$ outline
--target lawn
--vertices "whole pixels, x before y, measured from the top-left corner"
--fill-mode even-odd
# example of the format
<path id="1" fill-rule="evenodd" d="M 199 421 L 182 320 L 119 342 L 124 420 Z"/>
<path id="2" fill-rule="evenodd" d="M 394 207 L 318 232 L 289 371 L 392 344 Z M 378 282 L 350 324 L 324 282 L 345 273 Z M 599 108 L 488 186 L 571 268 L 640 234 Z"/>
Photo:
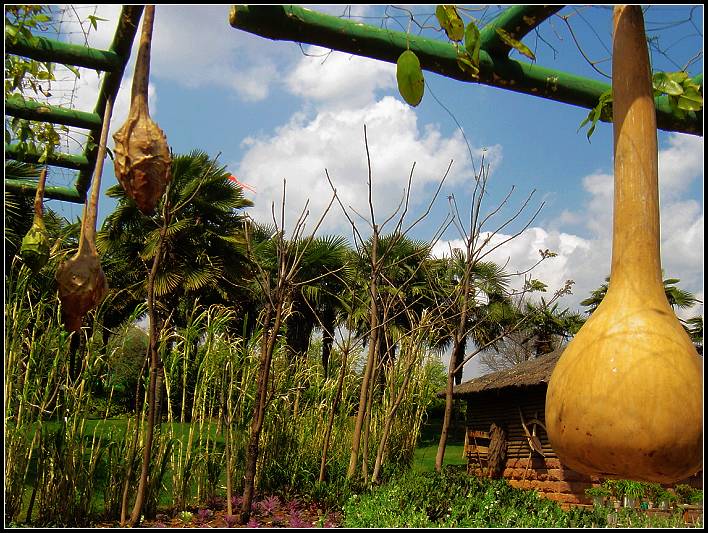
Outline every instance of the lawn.
<path id="1" fill-rule="evenodd" d="M 435 460 L 437 452 L 442 422 L 442 416 L 430 416 L 427 422 L 423 425 L 418 445 L 415 451 L 412 469 L 418 472 L 427 472 L 435 470 Z M 464 449 L 464 428 L 461 423 L 453 425 L 449 433 L 443 465 L 461 465 L 466 464 L 466 460 L 463 455 Z"/>

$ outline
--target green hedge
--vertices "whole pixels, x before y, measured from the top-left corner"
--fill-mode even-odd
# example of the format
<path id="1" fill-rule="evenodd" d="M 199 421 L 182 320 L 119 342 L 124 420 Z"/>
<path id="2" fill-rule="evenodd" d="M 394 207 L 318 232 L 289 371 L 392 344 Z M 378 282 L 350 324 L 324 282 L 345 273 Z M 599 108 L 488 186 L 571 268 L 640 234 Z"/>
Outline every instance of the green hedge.
<path id="1" fill-rule="evenodd" d="M 467 475 L 464 468 L 446 467 L 441 473 L 431 472 L 411 472 L 390 483 L 373 489 L 369 492 L 351 497 L 344 506 L 344 527 L 360 528 L 411 527 L 556 527 L 570 528 L 615 526 L 624 527 L 683 527 L 680 514 L 664 517 L 654 517 L 629 509 L 616 512 L 606 508 L 574 508 L 566 512 L 555 502 L 539 497 L 535 491 L 522 490 L 511 487 L 506 480 L 490 480 Z"/>

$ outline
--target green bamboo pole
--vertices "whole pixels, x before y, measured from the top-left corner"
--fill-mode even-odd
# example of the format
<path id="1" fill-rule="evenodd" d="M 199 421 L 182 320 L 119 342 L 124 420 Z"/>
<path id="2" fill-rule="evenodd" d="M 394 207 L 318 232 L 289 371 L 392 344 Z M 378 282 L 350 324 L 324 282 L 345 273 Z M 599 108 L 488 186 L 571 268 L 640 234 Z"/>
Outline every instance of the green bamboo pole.
<path id="1" fill-rule="evenodd" d="M 10 50 L 6 44 L 7 52 L 16 53 L 37 59 L 108 70 L 102 83 L 94 112 L 90 113 L 25 100 L 16 97 L 7 99 L 5 103 L 6 114 L 42 122 L 50 122 L 87 129 L 89 133 L 83 155 L 51 154 L 46 163 L 80 171 L 74 187 L 46 186 L 45 197 L 79 203 L 86 201 L 86 192 L 96 163 L 97 146 L 94 140 L 99 138 L 107 99 L 117 94 L 126 65 L 130 57 L 133 42 L 144 7 L 140 5 L 125 5 L 122 10 L 113 41 L 108 52 L 59 42 L 44 38 L 37 38 L 39 43 L 21 41 L 17 48 Z M 22 194 L 35 194 L 36 182 L 17 180 L 5 180 L 7 189 Z M 36 161 L 37 155 L 19 151 L 16 146 L 5 146 L 5 157 L 32 162 Z"/>
<path id="2" fill-rule="evenodd" d="M 416 53 L 423 69 L 460 81 L 485 84 L 590 109 L 596 106 L 600 96 L 611 87 L 607 83 L 499 56 L 498 49 L 480 51 L 479 79 L 474 79 L 460 69 L 457 63 L 457 49 L 450 43 L 394 31 L 319 13 L 306 8 L 289 5 L 233 5 L 228 18 L 232 27 L 275 40 L 286 40 L 317 45 L 362 56 L 394 63 L 405 49 L 410 49 Z M 687 113 L 685 118 L 674 115 L 665 96 L 656 100 L 658 125 L 661 129 L 703 135 L 702 114 Z M 520 33 L 537 25 L 541 19 L 518 23 L 521 7 L 501 15 L 491 27 L 519 28 Z M 496 48 L 494 36 L 490 28 L 486 34 L 488 45 Z"/>
<path id="3" fill-rule="evenodd" d="M 5 52 L 23 56 L 39 61 L 44 61 L 67 64 L 104 71 L 111 71 L 120 67 L 122 60 L 116 53 L 110 50 L 101 50 L 38 36 L 28 39 L 20 35 L 15 40 L 5 37 Z"/>
<path id="4" fill-rule="evenodd" d="M 83 201 L 77 190 L 73 187 L 51 186 L 46 184 L 45 189 L 44 197 L 54 199 L 78 203 L 82 203 Z M 9 179 L 5 178 L 5 190 L 27 196 L 36 194 L 37 181 L 14 179 Z"/>
<path id="5" fill-rule="evenodd" d="M 41 163 L 76 170 L 89 170 L 91 165 L 88 160 L 84 155 L 80 155 L 61 153 L 50 153 L 46 159 Z M 22 151 L 17 144 L 6 145 L 5 146 L 5 157 L 12 159 L 24 161 L 30 163 L 38 163 L 42 154 Z"/>
<path id="6" fill-rule="evenodd" d="M 521 41 L 523 37 L 545 20 L 562 9 L 564 5 L 521 5 L 519 6 L 512 6 L 508 8 L 483 28 L 480 33 L 481 48 L 486 50 L 491 55 L 507 56 L 511 49 L 499 36 L 495 29 L 504 29 L 514 39 Z"/>
<path id="7" fill-rule="evenodd" d="M 7 115 L 42 122 L 48 122 L 86 129 L 91 129 L 101 125 L 101 117 L 95 113 L 89 113 L 81 111 L 69 109 L 30 100 L 26 100 L 18 96 L 11 96 L 5 100 L 5 110 Z"/>

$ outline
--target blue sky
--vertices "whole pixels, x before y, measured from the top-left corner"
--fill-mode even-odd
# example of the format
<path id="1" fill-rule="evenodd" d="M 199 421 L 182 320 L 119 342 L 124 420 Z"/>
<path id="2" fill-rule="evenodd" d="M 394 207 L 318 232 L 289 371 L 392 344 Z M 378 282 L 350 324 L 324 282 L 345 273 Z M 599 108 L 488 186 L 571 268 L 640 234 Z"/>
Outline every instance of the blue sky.
<path id="1" fill-rule="evenodd" d="M 309 198 L 312 219 L 317 219 L 332 195 L 325 177 L 326 168 L 345 202 L 366 213 L 366 158 L 362 127 L 367 124 L 378 218 L 384 219 L 398 203 L 413 164 L 412 216 L 420 213 L 450 161 L 454 161 L 448 180 L 427 222 L 416 229 L 415 237 L 429 239 L 448 211 L 447 195 L 454 194 L 461 207 L 468 205 L 473 173 L 468 150 L 478 168 L 482 152 L 490 166 L 490 211 L 512 186 L 516 187 L 509 204 L 514 211 L 532 190 L 536 190 L 529 213 L 543 200 L 545 206 L 530 228 L 492 257 L 512 271 L 525 269 L 538 258 L 538 250 L 547 248 L 559 253 L 533 273 L 553 290 L 574 279 L 574 294 L 563 298 L 561 305 L 572 309 L 609 275 L 612 199 L 612 125 L 600 123 L 590 141 L 579 127 L 588 110 L 486 86 L 463 83 L 426 72 L 426 93 L 420 106 L 411 109 L 396 92 L 395 65 L 283 41 L 276 42 L 232 28 L 228 22 L 229 6 L 159 5 L 156 11 L 150 82 L 151 114 L 163 130 L 176 154 L 199 148 L 216 157 L 238 178 L 256 189 L 251 216 L 260 221 L 269 221 L 271 201 L 279 204 L 283 178 L 287 179 L 288 229 Z M 662 215 L 662 258 L 666 275 L 682 279 L 681 286 L 703 298 L 703 137 L 659 132 Z M 654 69 L 676 71 L 702 49 L 703 6 L 652 6 L 646 16 L 648 30 L 661 29 L 659 41 L 672 61 L 657 53 L 652 56 Z M 533 49 L 541 65 L 605 81 L 582 57 L 564 22 L 555 16 L 523 41 Z M 611 8 L 570 6 L 563 10 L 586 54 L 609 74 Z M 98 6 L 95 14 L 108 20 L 88 34 L 91 45 L 107 49 L 113 35 L 120 6 Z M 98 80 L 96 73 L 84 70 L 75 95 L 77 108 L 93 110 Z M 121 126 L 127 114 L 135 47 L 112 119 L 112 132 Z M 331 210 L 321 231 L 351 235 L 347 222 L 338 209 Z M 352 6 L 351 14 L 378 17 L 366 21 L 381 25 L 382 6 Z M 71 217 L 80 216 L 81 206 L 52 201 L 49 205 Z M 111 164 L 105 166 L 102 190 L 115 183 Z M 436 248 L 444 251 L 457 237 L 451 229 Z M 688 69 L 693 76 L 703 71 L 702 54 Z M 99 221 L 114 208 L 105 198 L 100 205 Z M 468 148 L 454 120 L 433 95 L 456 117 L 470 143 Z M 340 16 L 346 6 L 324 6 L 321 10 Z M 415 6 L 416 13 L 432 15 L 433 7 Z M 402 29 L 389 17 L 390 29 Z M 702 304 L 689 314 L 702 314 Z M 92 14 L 95 7 L 78 12 Z M 515 52 L 514 59 L 528 61 Z"/>

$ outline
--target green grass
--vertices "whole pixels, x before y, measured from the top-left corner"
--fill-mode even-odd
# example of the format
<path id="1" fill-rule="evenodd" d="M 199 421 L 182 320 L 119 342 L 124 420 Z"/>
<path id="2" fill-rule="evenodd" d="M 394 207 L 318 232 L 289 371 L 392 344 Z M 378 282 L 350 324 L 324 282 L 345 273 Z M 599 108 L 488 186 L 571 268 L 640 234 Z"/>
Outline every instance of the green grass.
<path id="1" fill-rule="evenodd" d="M 412 469 L 418 472 L 427 472 L 435 470 L 435 461 L 442 423 L 442 417 L 435 416 L 431 416 L 421 429 L 421 434 L 419 442 L 414 454 Z M 464 434 L 463 423 L 454 424 L 449 432 L 448 437 L 443 465 L 464 465 L 468 461 L 463 457 L 464 445 Z"/>

